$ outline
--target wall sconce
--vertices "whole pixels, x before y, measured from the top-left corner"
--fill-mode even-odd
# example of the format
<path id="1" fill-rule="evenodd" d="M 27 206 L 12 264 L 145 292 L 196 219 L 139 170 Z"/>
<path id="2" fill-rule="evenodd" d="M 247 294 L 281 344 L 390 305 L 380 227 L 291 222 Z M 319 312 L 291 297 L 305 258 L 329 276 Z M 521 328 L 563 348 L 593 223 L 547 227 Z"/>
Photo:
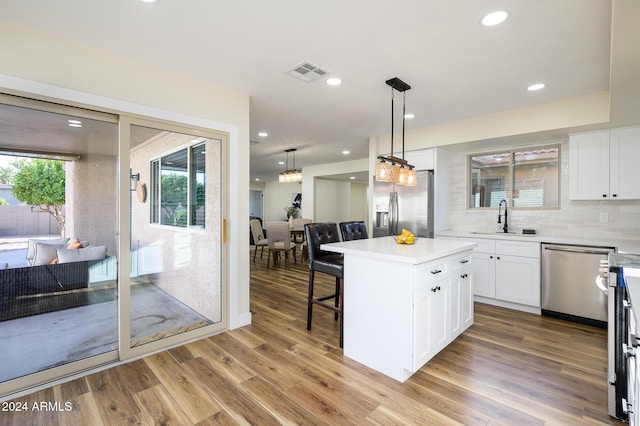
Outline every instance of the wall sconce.
<path id="1" fill-rule="evenodd" d="M 132 192 L 137 190 L 137 185 L 140 179 L 140 173 L 135 173 L 137 174 L 131 174 L 130 177 L 130 191 L 132 191 Z"/>

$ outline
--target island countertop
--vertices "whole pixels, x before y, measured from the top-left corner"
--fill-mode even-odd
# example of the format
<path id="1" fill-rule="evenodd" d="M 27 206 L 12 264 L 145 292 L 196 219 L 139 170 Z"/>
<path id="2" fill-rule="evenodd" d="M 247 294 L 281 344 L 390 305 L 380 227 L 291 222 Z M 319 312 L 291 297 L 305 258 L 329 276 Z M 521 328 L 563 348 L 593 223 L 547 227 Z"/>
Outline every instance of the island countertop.
<path id="1" fill-rule="evenodd" d="M 415 265 L 451 255 L 467 250 L 471 249 L 477 245 L 476 243 L 450 240 L 441 240 L 418 237 L 413 245 L 401 244 L 396 243 L 393 237 L 385 237 L 373 238 L 341 242 L 337 243 L 322 244 L 320 249 L 345 254 L 351 254 L 365 256 L 374 259 L 382 259 Z"/>

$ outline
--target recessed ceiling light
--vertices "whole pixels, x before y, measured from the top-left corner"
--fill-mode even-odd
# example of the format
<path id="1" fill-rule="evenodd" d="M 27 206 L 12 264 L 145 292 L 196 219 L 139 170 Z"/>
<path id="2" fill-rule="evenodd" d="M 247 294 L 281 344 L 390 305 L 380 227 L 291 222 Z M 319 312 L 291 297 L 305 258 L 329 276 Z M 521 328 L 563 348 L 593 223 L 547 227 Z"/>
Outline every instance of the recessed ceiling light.
<path id="1" fill-rule="evenodd" d="M 78 120 L 70 119 L 69 121 L 68 119 L 68 124 L 70 127 L 74 127 L 78 128 L 82 127 L 82 122 Z"/>
<path id="2" fill-rule="evenodd" d="M 355 180 L 356 179 L 355 176 L 350 176 L 349 179 L 351 180 Z"/>
<path id="3" fill-rule="evenodd" d="M 263 137 L 267 137 L 268 135 L 268 133 L 266 132 L 260 132 L 259 131 L 258 136 Z"/>
<path id="4" fill-rule="evenodd" d="M 278 163 L 279 165 L 283 165 L 286 163 L 283 161 L 279 161 Z"/>
<path id="5" fill-rule="evenodd" d="M 260 181 L 260 179 L 259 178 L 255 178 L 255 181 Z"/>
<path id="6" fill-rule="evenodd" d="M 506 11 L 496 11 L 488 14 L 483 17 L 481 21 L 482 25 L 489 27 L 501 24 L 507 19 L 508 15 Z"/>
<path id="7" fill-rule="evenodd" d="M 145 3 L 153 3 L 157 2 L 157 0 L 139 0 Z"/>
<path id="8" fill-rule="evenodd" d="M 350 154 L 350 151 L 346 150 L 344 150 L 343 149 L 342 154 L 346 155 Z"/>
<path id="9" fill-rule="evenodd" d="M 326 83 L 331 86 L 337 86 L 341 84 L 342 84 L 342 80 L 338 78 L 330 78 L 326 80 Z"/>
<path id="10" fill-rule="evenodd" d="M 409 113 L 408 113 L 404 115 L 404 118 L 407 119 L 411 119 L 415 117 L 415 114 Z"/>
<path id="11" fill-rule="evenodd" d="M 545 84 L 543 83 L 536 83 L 529 86 L 528 86 L 527 90 L 530 91 L 535 91 L 543 89 L 545 86 Z"/>

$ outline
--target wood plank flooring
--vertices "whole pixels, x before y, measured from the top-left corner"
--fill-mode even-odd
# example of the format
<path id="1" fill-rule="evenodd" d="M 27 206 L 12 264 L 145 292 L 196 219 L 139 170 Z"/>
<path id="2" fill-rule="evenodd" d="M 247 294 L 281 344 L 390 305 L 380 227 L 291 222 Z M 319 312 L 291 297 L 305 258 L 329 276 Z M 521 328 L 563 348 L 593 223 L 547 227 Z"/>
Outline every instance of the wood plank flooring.
<path id="1" fill-rule="evenodd" d="M 291 424 L 346 425 L 383 424 L 387 425 L 460 424 L 467 425 L 618 424 L 606 411 L 606 334 L 605 330 L 476 303 L 474 325 L 405 383 L 401 384 L 344 357 L 338 345 L 338 323 L 327 309 L 314 309 L 313 330 L 306 331 L 307 268 L 299 262 L 285 269 L 283 260 L 267 270 L 265 257 L 251 264 L 251 305 L 253 324 L 38 392 L 11 402 L 27 404 L 28 412 L 0 411 L 0 425 L 112 425 L 117 424 L 214 425 L 241 424 L 264 425 Z M 331 277 L 322 277 L 319 288 L 330 290 L 334 282 Z M 49 409 L 33 411 L 33 403 L 54 403 Z"/>

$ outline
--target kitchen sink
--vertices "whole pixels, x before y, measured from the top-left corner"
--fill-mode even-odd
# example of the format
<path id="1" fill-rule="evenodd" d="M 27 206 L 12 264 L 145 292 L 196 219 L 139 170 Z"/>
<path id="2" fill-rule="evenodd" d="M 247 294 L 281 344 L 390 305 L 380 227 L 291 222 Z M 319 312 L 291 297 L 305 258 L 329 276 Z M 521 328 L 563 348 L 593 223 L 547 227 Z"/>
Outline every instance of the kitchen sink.
<path id="1" fill-rule="evenodd" d="M 500 231 L 495 231 L 497 232 L 470 232 L 470 234 L 481 235 L 496 235 L 513 236 L 522 235 L 512 232 L 505 233 Z"/>

